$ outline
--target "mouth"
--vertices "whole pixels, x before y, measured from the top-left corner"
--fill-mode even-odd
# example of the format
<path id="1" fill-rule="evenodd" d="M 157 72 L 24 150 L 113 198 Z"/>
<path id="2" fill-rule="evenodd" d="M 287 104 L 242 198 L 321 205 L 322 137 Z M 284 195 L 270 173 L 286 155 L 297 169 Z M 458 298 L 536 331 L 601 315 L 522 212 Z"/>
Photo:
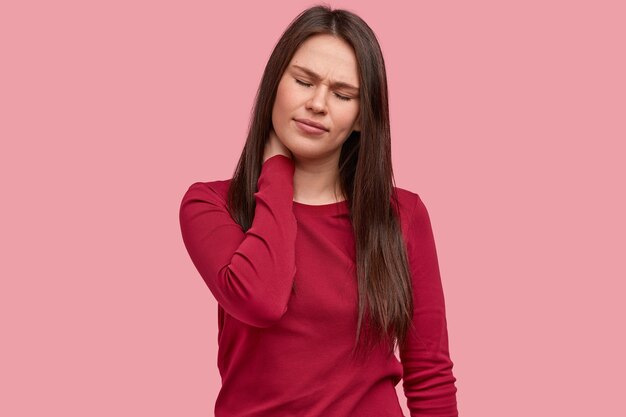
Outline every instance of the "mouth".
<path id="1" fill-rule="evenodd" d="M 297 129 L 303 135 L 311 137 L 312 136 L 321 136 L 328 132 L 327 131 L 323 129 L 316 127 L 310 125 L 294 119 Z"/>
<path id="2" fill-rule="evenodd" d="M 295 121 L 303 125 L 307 125 L 307 126 L 315 128 L 319 130 L 326 131 L 330 130 L 323 125 L 323 124 L 306 119 L 300 118 L 296 118 Z"/>

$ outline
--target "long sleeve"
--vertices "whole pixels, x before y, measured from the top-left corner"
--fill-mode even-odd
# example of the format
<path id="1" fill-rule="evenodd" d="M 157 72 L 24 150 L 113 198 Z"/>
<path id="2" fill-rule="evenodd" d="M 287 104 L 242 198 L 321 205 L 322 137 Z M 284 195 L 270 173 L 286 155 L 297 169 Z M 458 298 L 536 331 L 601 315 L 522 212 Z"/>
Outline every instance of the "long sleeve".
<path id="1" fill-rule="evenodd" d="M 455 378 L 452 371 L 453 363 L 449 354 L 447 326 L 443 291 L 433 232 L 428 212 L 420 197 L 416 194 L 416 202 L 409 227 L 407 249 L 412 277 L 414 306 L 413 318 L 415 333 L 411 332 L 408 341 L 399 351 L 403 369 L 403 387 L 411 417 L 458 417 Z"/>
<path id="2" fill-rule="evenodd" d="M 294 162 L 284 155 L 274 155 L 263 163 L 257 183 L 255 214 L 250 229 L 245 233 L 229 214 L 224 198 L 207 184 L 198 182 L 191 185 L 182 199 L 179 214 L 180 225 L 184 244 L 195 266 L 217 301 L 226 312 L 240 321 L 256 327 L 269 327 L 280 319 L 286 311 L 296 271 L 295 256 L 295 245 L 297 222 L 292 210 Z"/>

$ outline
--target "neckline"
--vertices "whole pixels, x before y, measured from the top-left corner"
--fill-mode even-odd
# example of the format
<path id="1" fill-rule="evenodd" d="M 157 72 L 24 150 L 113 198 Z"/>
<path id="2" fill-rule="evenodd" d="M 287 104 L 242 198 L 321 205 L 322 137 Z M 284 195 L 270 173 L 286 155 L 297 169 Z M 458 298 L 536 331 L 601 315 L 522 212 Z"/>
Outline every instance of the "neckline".
<path id="1" fill-rule="evenodd" d="M 342 200 L 337 202 L 318 205 L 312 205 L 299 202 L 292 200 L 294 212 L 298 213 L 316 215 L 323 215 L 340 214 L 349 213 L 349 209 L 348 200 Z"/>

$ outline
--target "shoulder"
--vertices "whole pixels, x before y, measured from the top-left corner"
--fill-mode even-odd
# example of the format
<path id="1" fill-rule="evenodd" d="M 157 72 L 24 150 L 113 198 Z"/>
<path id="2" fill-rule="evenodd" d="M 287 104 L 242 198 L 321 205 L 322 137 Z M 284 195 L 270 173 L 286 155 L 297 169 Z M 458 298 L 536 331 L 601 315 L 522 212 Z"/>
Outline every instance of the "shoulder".
<path id="1" fill-rule="evenodd" d="M 426 208 L 419 194 L 416 192 L 400 187 L 394 187 L 398 198 L 399 205 L 400 219 L 403 233 L 405 237 L 410 237 L 414 224 L 420 222 L 421 219 L 428 215 Z"/>
<path id="2" fill-rule="evenodd" d="M 202 201 L 226 206 L 228 190 L 232 179 L 226 179 L 224 180 L 216 180 L 203 182 L 199 181 L 192 183 L 187 189 L 183 195 L 181 205 L 191 201 Z"/>

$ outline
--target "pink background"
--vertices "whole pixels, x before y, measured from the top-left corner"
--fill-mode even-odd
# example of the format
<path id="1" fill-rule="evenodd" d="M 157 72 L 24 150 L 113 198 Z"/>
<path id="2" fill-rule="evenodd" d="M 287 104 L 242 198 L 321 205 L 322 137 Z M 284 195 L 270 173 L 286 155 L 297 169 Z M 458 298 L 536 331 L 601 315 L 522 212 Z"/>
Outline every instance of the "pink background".
<path id="1" fill-rule="evenodd" d="M 191 182 L 230 178 L 242 147 L 254 96 L 270 51 L 292 18 L 314 2 L 286 2 L 128 1 L 5 1 L 0 8 L 0 110 L 2 213 L 0 410 L 2 416 L 210 416 L 220 384 L 216 363 L 217 305 L 184 250 L 178 222 L 179 201 Z M 331 2 L 332 7 L 353 9 L 378 33 L 389 75 L 394 167 L 397 185 L 419 193 L 429 209 L 439 253 L 461 416 L 482 417 L 624 415 L 624 293 L 626 88 L 624 7 L 621 1 L 540 1 L 370 2 Z M 399 383 L 398 395 L 408 417 L 405 400 Z"/>

